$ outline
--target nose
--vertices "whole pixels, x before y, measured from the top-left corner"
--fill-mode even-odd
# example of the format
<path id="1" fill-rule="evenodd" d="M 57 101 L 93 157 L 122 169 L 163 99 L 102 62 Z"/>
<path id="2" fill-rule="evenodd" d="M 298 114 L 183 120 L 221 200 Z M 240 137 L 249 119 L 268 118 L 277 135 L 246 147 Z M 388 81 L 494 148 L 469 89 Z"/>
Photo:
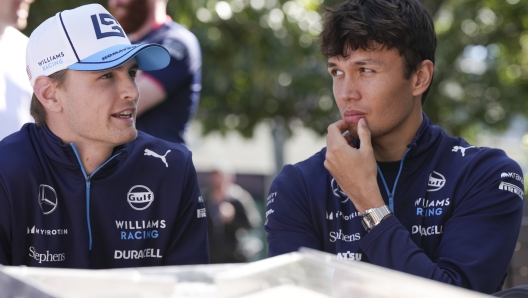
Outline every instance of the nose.
<path id="1" fill-rule="evenodd" d="M 361 99 L 361 94 L 359 90 L 357 81 L 351 76 L 347 76 L 340 80 L 334 80 L 333 88 L 334 90 L 334 95 L 337 100 L 342 101 L 357 100 Z"/>
<path id="2" fill-rule="evenodd" d="M 133 77 L 130 76 L 128 72 L 124 72 L 121 77 L 120 84 L 121 85 L 120 90 L 121 88 L 120 93 L 121 93 L 120 98 L 125 101 L 137 101 L 139 98 L 139 91 L 137 86 Z"/>

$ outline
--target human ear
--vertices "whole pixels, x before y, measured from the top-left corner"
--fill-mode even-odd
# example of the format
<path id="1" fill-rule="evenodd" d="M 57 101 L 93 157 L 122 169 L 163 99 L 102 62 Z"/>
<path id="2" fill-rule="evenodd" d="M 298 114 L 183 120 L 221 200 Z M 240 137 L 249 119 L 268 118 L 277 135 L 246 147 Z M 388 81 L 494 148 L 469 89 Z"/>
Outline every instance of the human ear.
<path id="1" fill-rule="evenodd" d="M 433 63 L 429 60 L 422 61 L 413 75 L 414 79 L 413 92 L 413 96 L 418 96 L 424 93 L 429 87 L 431 83 L 434 71 L 434 67 Z"/>
<path id="2" fill-rule="evenodd" d="M 33 87 L 34 93 L 38 99 L 41 104 L 45 107 L 45 109 L 51 112 L 60 112 L 62 109 L 62 104 L 57 95 L 57 88 L 56 84 L 52 78 L 44 76 L 37 78 L 35 82 Z"/>

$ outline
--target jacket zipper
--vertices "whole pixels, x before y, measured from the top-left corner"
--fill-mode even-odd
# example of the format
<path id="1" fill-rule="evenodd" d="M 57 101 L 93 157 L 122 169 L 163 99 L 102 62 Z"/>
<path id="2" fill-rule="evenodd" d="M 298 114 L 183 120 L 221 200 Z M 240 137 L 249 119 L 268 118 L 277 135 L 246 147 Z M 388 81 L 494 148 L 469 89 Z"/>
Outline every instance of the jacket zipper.
<path id="1" fill-rule="evenodd" d="M 404 161 L 406 156 L 411 149 L 412 148 L 408 148 L 404 154 L 400 162 L 400 167 L 393 186 L 392 192 L 390 192 L 384 177 L 379 166 L 380 165 L 377 165 L 377 169 L 381 179 L 384 185 L 389 201 L 389 207 L 393 214 L 394 214 L 394 196 L 399 178 L 402 171 Z"/>
<path id="2" fill-rule="evenodd" d="M 94 171 L 89 175 L 87 175 L 81 161 L 80 156 L 77 149 L 73 143 L 69 143 L 73 150 L 79 163 L 81 169 L 86 182 L 86 213 L 88 230 L 89 242 L 89 249 L 91 252 L 92 246 L 92 235 L 91 231 L 90 212 L 90 192 L 91 180 L 94 175 L 109 162 L 122 153 L 120 152 L 116 154 L 111 157 Z"/>

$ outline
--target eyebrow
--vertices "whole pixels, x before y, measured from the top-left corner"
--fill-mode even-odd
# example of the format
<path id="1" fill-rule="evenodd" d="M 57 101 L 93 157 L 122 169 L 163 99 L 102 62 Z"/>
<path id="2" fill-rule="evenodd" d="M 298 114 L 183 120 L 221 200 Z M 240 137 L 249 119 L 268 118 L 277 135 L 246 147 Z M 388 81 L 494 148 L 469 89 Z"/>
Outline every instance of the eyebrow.
<path id="1" fill-rule="evenodd" d="M 382 65 L 383 63 L 383 61 L 377 59 L 373 59 L 369 58 L 370 59 L 366 59 L 355 61 L 354 60 L 354 65 L 366 65 L 371 64 Z M 338 65 L 335 63 L 331 62 L 327 62 L 327 68 L 335 67 Z"/>

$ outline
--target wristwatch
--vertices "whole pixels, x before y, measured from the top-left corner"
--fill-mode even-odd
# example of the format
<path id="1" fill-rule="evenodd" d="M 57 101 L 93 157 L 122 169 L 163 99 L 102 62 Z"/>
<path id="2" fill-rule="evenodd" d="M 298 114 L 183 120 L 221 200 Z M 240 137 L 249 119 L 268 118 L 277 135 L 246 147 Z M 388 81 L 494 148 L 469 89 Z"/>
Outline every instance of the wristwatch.
<path id="1" fill-rule="evenodd" d="M 384 206 L 377 208 L 372 208 L 367 210 L 361 215 L 362 217 L 362 224 L 366 231 L 368 232 L 371 230 L 381 222 L 384 218 L 392 213 L 388 206 L 384 204 Z"/>

